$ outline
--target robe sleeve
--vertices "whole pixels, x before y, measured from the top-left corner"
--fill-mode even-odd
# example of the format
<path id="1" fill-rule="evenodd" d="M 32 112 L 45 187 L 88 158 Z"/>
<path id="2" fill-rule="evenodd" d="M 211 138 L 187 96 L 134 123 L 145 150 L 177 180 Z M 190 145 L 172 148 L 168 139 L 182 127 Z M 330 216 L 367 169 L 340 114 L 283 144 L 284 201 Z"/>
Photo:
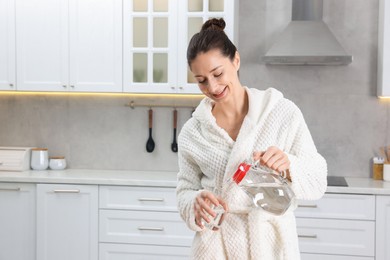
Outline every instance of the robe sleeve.
<path id="1" fill-rule="evenodd" d="M 196 162 L 192 159 L 190 151 L 188 147 L 190 143 L 184 143 L 187 138 L 179 138 L 178 160 L 179 164 L 179 172 L 177 176 L 177 186 L 176 190 L 177 204 L 181 217 L 186 223 L 189 228 L 194 231 L 200 231 L 203 229 L 196 225 L 195 221 L 194 208 L 194 202 L 197 195 L 202 191 L 201 180 L 203 174 Z M 180 137 L 184 137 L 182 133 Z"/>
<path id="2" fill-rule="evenodd" d="M 309 200 L 313 200 L 320 199 L 325 193 L 327 186 L 327 165 L 325 160 L 317 151 L 311 135 L 300 110 L 294 104 L 294 107 L 290 123 L 287 130 L 288 131 L 287 138 L 288 149 L 286 151 L 291 164 L 290 165 L 290 173 L 292 184 L 292 188 L 298 199 Z"/>

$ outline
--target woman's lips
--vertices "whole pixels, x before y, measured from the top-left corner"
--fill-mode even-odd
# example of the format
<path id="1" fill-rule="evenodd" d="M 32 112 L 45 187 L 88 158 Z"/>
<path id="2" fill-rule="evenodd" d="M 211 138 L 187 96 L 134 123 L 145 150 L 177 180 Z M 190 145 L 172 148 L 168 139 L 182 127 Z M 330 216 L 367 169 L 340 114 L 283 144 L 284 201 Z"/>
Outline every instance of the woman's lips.
<path id="1" fill-rule="evenodd" d="M 218 99 L 222 98 L 225 94 L 227 88 L 225 85 L 225 88 L 218 94 L 213 94 L 213 97 L 217 99 Z"/>

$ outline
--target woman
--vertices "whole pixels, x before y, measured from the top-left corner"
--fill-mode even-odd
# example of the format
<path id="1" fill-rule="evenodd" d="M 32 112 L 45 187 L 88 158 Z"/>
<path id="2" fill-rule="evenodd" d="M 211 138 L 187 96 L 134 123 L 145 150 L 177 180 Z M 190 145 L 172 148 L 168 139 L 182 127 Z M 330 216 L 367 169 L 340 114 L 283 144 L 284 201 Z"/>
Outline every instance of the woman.
<path id="1" fill-rule="evenodd" d="M 248 212 L 244 210 L 251 203 L 246 195 L 236 186 L 228 184 L 238 165 L 248 159 L 260 160 L 260 164 L 279 172 L 286 172 L 297 199 L 318 199 L 324 194 L 327 185 L 326 181 L 327 169 L 325 160 L 317 151 L 300 110 L 275 89 L 260 90 L 242 86 L 239 80 L 240 57 L 235 46 L 224 33 L 225 23 L 223 19 L 211 19 L 204 24 L 200 32 L 193 36 L 188 46 L 187 55 L 188 64 L 198 83 L 200 89 L 206 97 L 202 100 L 191 118 L 183 127 L 179 136 L 179 167 L 177 193 L 178 207 L 182 217 L 189 227 L 196 232 L 192 248 L 192 258 L 199 259 L 300 259 L 294 213 L 290 210 L 282 216 L 276 216 L 257 210 Z M 202 223 L 211 221 L 206 214 L 215 215 L 212 206 L 222 205 L 227 213 L 219 230 L 206 229 Z"/>

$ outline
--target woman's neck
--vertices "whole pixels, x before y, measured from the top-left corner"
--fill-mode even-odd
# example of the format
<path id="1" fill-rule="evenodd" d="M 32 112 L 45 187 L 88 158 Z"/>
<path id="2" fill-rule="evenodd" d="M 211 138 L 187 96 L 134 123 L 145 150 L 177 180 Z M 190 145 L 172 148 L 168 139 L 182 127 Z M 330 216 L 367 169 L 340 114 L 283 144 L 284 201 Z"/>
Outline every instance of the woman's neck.
<path id="1" fill-rule="evenodd" d="M 216 103 L 212 111 L 212 113 L 216 119 L 216 123 L 228 133 L 231 138 L 235 141 L 238 135 L 245 117 L 247 115 L 248 111 L 249 104 L 248 100 L 248 96 L 245 89 L 241 85 L 238 91 L 229 97 L 231 98 L 225 102 L 221 103 Z"/>
<path id="2" fill-rule="evenodd" d="M 241 86 L 237 86 L 236 90 L 229 98 L 229 99 L 222 103 L 216 103 L 213 109 L 213 112 L 214 116 L 222 116 L 226 118 L 237 118 L 243 117 L 247 114 L 248 110 L 248 97 L 245 88 Z"/>

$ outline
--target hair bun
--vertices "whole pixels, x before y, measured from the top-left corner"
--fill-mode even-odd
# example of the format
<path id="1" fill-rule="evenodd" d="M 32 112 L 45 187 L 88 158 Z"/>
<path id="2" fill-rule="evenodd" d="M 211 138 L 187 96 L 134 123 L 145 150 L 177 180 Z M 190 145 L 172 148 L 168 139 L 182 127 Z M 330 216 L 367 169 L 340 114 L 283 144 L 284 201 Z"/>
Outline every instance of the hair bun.
<path id="1" fill-rule="evenodd" d="M 226 24 L 223 18 L 218 18 L 220 19 L 214 18 L 207 20 L 203 25 L 201 29 L 201 31 L 212 30 L 224 31 Z"/>

